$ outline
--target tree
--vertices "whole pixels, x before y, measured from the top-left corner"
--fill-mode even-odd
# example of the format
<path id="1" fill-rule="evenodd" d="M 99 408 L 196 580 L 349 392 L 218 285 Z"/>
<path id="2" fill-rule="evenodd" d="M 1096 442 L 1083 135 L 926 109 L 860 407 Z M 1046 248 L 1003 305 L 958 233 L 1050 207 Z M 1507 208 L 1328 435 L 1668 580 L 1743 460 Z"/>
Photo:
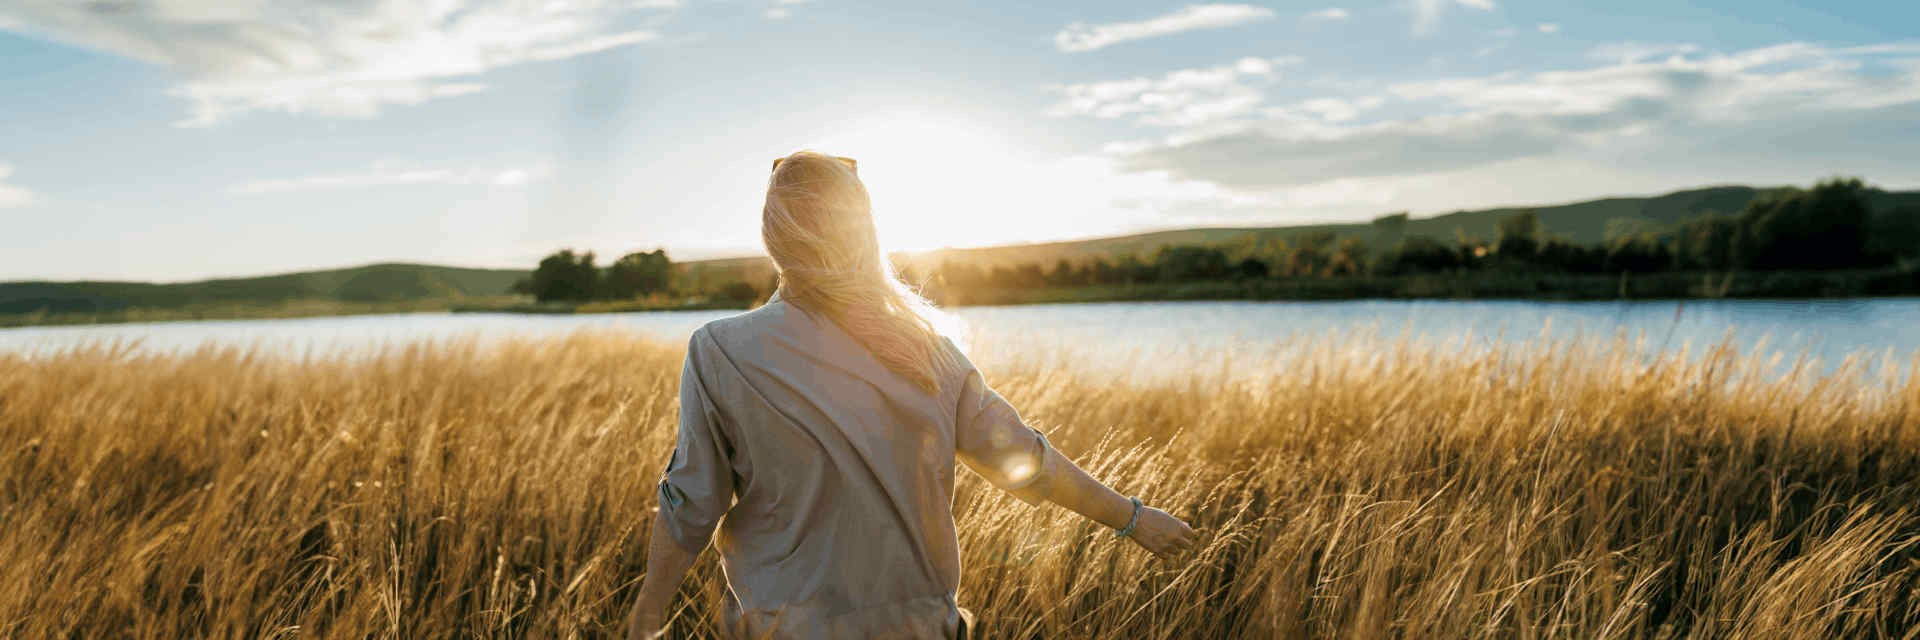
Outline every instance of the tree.
<path id="1" fill-rule="evenodd" d="M 1095 257 L 1088 263 L 1087 270 L 1091 282 L 1097 284 L 1118 284 L 1126 281 L 1119 268 L 1103 257 Z"/>
<path id="2" fill-rule="evenodd" d="M 1648 233 L 1634 235 L 1617 238 L 1608 246 L 1605 258 L 1605 270 L 1612 272 L 1630 271 L 1635 272 L 1654 272 L 1669 269 L 1672 264 L 1672 255 L 1658 234 Z"/>
<path id="3" fill-rule="evenodd" d="M 1883 211 L 1874 216 L 1870 223 L 1868 251 L 1880 260 L 1914 259 L 1920 258 L 1920 205 L 1909 205 Z"/>
<path id="4" fill-rule="evenodd" d="M 717 297 L 727 300 L 744 303 L 751 303 L 759 301 L 762 297 L 760 291 L 748 282 L 742 281 L 731 281 L 722 286 L 717 293 Z"/>
<path id="5" fill-rule="evenodd" d="M 1468 269 L 1478 268 L 1485 262 L 1490 250 L 1488 244 L 1476 236 L 1470 235 L 1460 228 L 1456 227 L 1455 232 L 1455 249 L 1459 266 Z"/>
<path id="6" fill-rule="evenodd" d="M 1131 284 L 1153 281 L 1156 271 L 1154 266 L 1146 263 L 1134 254 L 1129 253 L 1122 256 L 1116 261 L 1115 268 L 1121 278 L 1121 284 Z"/>
<path id="7" fill-rule="evenodd" d="M 1350 236 L 1341 240 L 1328 261 L 1326 276 L 1353 276 L 1364 275 L 1368 261 L 1368 248 L 1360 238 Z"/>
<path id="8" fill-rule="evenodd" d="M 1039 288 L 1046 284 L 1045 274 L 1041 266 L 1036 263 L 1022 263 L 1015 268 L 1016 286 L 1027 288 Z"/>
<path id="9" fill-rule="evenodd" d="M 1858 178 L 1825 180 L 1806 191 L 1792 190 L 1757 199 L 1742 213 L 1741 221 L 1746 230 L 1742 255 L 1749 268 L 1767 270 L 1855 268 L 1871 264 L 1866 245 L 1869 216 L 1864 184 Z"/>
<path id="10" fill-rule="evenodd" d="M 1155 263 L 1160 281 L 1173 282 L 1206 279 L 1216 279 L 1225 277 L 1230 271 L 1228 258 L 1224 252 L 1216 248 L 1189 246 L 1171 246 L 1162 248 L 1156 255 Z"/>
<path id="11" fill-rule="evenodd" d="M 1741 234 L 1740 221 L 1735 218 L 1710 212 L 1700 217 L 1689 221 L 1682 225 L 1676 240 L 1679 245 L 1676 249 L 1677 258 L 1684 269 L 1727 270 L 1736 267 L 1736 254 Z"/>
<path id="12" fill-rule="evenodd" d="M 607 267 L 605 276 L 604 291 L 606 297 L 617 299 L 629 299 L 643 297 L 658 292 L 665 292 L 671 283 L 673 266 L 664 249 L 650 252 L 639 252 L 629 253 Z"/>
<path id="13" fill-rule="evenodd" d="M 1247 257 L 1239 261 L 1235 267 L 1236 276 L 1243 279 L 1261 279 L 1268 276 L 1268 265 L 1257 258 Z"/>
<path id="14" fill-rule="evenodd" d="M 1412 236 L 1406 238 L 1383 254 L 1377 268 L 1380 272 L 1391 275 L 1403 275 L 1421 273 L 1442 272 L 1457 268 L 1460 264 L 1458 253 L 1452 248 L 1428 236 Z"/>
<path id="15" fill-rule="evenodd" d="M 1060 287 L 1077 286 L 1085 283 L 1082 272 L 1066 259 L 1062 258 L 1058 260 L 1052 270 L 1047 273 L 1046 278 L 1047 284 Z"/>
<path id="16" fill-rule="evenodd" d="M 543 258 L 532 275 L 529 288 L 538 301 L 585 301 L 593 298 L 599 287 L 600 275 L 594 264 L 596 258 L 592 252 L 577 254 L 570 249 L 560 251 Z"/>
<path id="17" fill-rule="evenodd" d="M 1321 274 L 1330 261 L 1329 247 L 1333 244 L 1335 235 L 1330 232 L 1321 231 L 1299 234 L 1292 238 L 1288 253 L 1283 259 L 1283 273 L 1295 276 L 1313 276 Z"/>
<path id="18" fill-rule="evenodd" d="M 1500 258 L 1510 261 L 1524 263 L 1532 261 L 1539 249 L 1542 228 L 1535 210 L 1527 210 L 1502 219 L 1497 223 L 1498 233 L 1494 251 Z"/>
<path id="19" fill-rule="evenodd" d="M 1535 258 L 1535 264 L 1546 268 L 1575 273 L 1599 273 L 1604 271 L 1606 256 L 1604 248 L 1598 246 L 1577 244 L 1565 238 L 1554 237 L 1546 240 L 1541 246 Z"/>

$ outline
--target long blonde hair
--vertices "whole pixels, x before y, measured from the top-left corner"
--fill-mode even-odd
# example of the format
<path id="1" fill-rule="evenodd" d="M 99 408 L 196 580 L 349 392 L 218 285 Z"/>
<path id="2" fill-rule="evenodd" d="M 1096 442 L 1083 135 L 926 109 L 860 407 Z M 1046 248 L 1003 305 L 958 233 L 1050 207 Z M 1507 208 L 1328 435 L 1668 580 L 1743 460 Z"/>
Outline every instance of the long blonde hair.
<path id="1" fill-rule="evenodd" d="M 762 239 L 778 271 L 782 298 L 806 310 L 826 316 L 867 349 L 881 364 L 930 392 L 938 391 L 938 373 L 956 362 L 936 327 L 937 310 L 897 278 L 879 245 L 868 193 L 853 167 L 834 157 L 802 150 L 779 161 L 770 178 L 763 213 Z"/>

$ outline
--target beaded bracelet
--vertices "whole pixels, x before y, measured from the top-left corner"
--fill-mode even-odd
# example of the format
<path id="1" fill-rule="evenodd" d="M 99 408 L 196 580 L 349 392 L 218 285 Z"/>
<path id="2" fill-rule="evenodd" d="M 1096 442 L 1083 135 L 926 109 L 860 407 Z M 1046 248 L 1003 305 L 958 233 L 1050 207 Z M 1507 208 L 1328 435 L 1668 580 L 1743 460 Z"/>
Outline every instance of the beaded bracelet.
<path id="1" fill-rule="evenodd" d="M 1115 538 L 1125 538 L 1130 536 L 1134 533 L 1139 522 L 1140 515 L 1144 506 L 1141 500 L 1136 497 L 1128 497 L 1133 507 L 1132 514 L 1128 523 L 1124 528 L 1115 532 Z"/>

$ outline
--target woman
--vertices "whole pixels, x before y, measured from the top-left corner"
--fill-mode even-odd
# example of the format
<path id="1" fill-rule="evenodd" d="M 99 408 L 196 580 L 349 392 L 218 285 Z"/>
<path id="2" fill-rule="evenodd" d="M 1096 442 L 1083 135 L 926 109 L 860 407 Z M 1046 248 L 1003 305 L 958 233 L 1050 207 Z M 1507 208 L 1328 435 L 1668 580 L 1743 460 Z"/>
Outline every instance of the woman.
<path id="1" fill-rule="evenodd" d="M 755 638 L 965 638 L 968 615 L 954 600 L 961 570 L 951 503 L 956 458 L 996 486 L 1030 503 L 1052 502 L 1093 519 L 1164 559 L 1188 550 L 1195 534 L 1184 522 L 1109 489 L 1057 452 L 990 388 L 962 352 L 933 329 L 930 307 L 893 276 L 877 242 L 868 196 L 851 160 L 802 151 L 775 162 L 763 211 L 763 241 L 780 274 L 780 286 L 769 303 L 751 312 L 711 322 L 693 333 L 683 369 L 677 445 L 658 487 L 660 502 L 649 546 L 646 573 L 629 620 L 630 638 L 660 637 L 670 600 L 699 552 L 713 540 L 730 583 L 721 622 L 726 636 Z"/>

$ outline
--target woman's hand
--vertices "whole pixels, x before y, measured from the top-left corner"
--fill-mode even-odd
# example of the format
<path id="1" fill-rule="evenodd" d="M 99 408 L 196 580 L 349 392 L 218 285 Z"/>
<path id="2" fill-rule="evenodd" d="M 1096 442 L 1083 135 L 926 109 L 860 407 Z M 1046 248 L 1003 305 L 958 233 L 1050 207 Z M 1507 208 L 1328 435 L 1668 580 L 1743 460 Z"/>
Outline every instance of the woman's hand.
<path id="1" fill-rule="evenodd" d="M 1163 560 L 1185 553 L 1193 547 L 1197 536 L 1195 531 L 1185 522 L 1161 510 L 1149 507 L 1143 507 L 1140 512 L 1138 525 L 1129 537 L 1136 543 Z"/>

